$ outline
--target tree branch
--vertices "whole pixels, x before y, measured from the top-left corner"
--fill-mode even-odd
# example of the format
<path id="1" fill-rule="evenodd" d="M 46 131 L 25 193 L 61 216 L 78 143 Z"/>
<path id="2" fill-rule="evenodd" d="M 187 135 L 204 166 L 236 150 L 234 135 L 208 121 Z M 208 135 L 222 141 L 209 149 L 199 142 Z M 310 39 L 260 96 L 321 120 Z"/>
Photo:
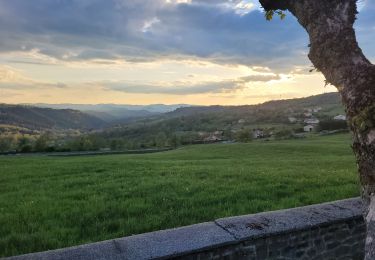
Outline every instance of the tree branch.
<path id="1" fill-rule="evenodd" d="M 266 10 L 264 11 L 279 10 L 287 10 L 288 8 L 289 0 L 259 0 L 259 1 L 264 9 Z"/>

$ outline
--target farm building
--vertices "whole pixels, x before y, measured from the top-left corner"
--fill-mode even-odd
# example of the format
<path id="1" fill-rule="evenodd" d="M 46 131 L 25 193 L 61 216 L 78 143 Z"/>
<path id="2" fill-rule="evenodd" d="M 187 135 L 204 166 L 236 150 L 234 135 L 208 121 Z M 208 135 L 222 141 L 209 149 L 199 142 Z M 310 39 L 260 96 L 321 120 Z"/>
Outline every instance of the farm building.
<path id="1" fill-rule="evenodd" d="M 312 132 L 314 130 L 314 126 L 310 125 L 307 125 L 304 127 L 304 131 L 307 132 Z"/>

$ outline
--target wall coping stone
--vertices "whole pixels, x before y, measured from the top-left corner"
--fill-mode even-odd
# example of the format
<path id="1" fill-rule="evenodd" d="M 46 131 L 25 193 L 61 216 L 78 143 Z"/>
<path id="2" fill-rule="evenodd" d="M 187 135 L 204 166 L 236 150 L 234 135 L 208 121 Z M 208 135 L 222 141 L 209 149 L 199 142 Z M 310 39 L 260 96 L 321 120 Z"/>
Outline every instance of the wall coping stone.
<path id="1" fill-rule="evenodd" d="M 315 227 L 328 225 L 352 219 L 361 219 L 363 211 L 362 201 L 359 197 L 343 200 L 296 208 L 267 212 L 235 217 L 223 218 L 214 221 L 177 228 L 136 235 L 89 244 L 67 248 L 4 258 L 8 260 L 67 260 L 89 260 L 94 259 L 109 260 L 164 259 L 186 255 L 227 245 L 236 244 L 245 240 L 250 240 L 273 235 L 308 229 Z"/>
<path id="2" fill-rule="evenodd" d="M 360 218 L 362 217 L 363 209 L 362 201 L 358 198 L 352 198 L 354 199 L 349 199 L 302 207 L 254 214 L 241 216 L 218 219 L 215 222 L 234 236 L 237 240 L 247 240 L 287 232 L 297 231 L 322 225 L 327 225 L 351 219 Z"/>

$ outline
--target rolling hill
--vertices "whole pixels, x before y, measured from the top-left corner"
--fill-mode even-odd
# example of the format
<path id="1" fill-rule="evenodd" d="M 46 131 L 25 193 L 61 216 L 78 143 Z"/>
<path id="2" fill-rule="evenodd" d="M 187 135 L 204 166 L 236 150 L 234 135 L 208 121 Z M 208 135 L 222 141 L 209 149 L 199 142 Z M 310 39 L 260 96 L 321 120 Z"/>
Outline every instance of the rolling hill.
<path id="1" fill-rule="evenodd" d="M 141 105 L 133 105 L 105 104 L 52 104 L 39 103 L 35 104 L 25 104 L 28 105 L 45 108 L 62 109 L 69 109 L 78 110 L 85 113 L 92 115 L 99 118 L 108 123 L 115 124 L 128 123 L 133 121 L 137 119 L 161 115 L 159 114 L 170 112 L 182 107 L 189 107 L 190 105 L 185 104 L 167 105 L 163 104 Z"/>
<path id="2" fill-rule="evenodd" d="M 243 131 L 248 131 L 256 129 L 261 129 L 268 132 L 279 132 L 284 131 L 303 132 L 304 122 L 305 118 L 317 118 L 322 121 L 330 121 L 334 115 L 346 113 L 340 101 L 340 97 L 338 93 L 328 93 L 304 98 L 286 100 L 272 101 L 257 105 L 231 106 L 200 106 L 179 108 L 174 111 L 166 113 L 153 117 L 140 119 L 130 123 L 108 128 L 100 133 L 101 137 L 108 140 L 119 139 L 123 139 L 146 147 L 153 146 L 158 143 L 162 146 L 166 142 L 172 142 L 191 143 L 202 139 L 202 136 L 209 136 L 220 135 L 220 139 L 229 140 L 234 140 L 236 133 Z M 312 110 L 316 110 L 309 117 L 305 114 Z M 296 120 L 291 123 L 290 118 Z"/>
<path id="3" fill-rule="evenodd" d="M 341 103 L 341 99 L 339 93 L 335 92 L 323 94 L 303 98 L 279 100 L 269 101 L 261 104 L 253 105 L 231 106 L 221 106 L 217 105 L 213 106 L 206 106 L 184 107 L 179 108 L 166 114 L 166 116 L 171 118 L 175 117 L 196 115 L 197 113 L 202 114 L 207 114 L 224 113 L 236 115 L 242 115 L 247 113 L 250 111 L 276 111 L 280 112 L 284 111 L 288 111 L 292 113 L 300 111 L 306 108 L 316 107 L 320 107 L 327 113 L 331 114 L 344 113 L 343 105 L 342 107 Z"/>
<path id="4" fill-rule="evenodd" d="M 122 127 L 121 134 L 130 130 L 138 135 L 140 133 L 160 132 L 171 133 L 181 131 L 211 131 L 230 128 L 237 125 L 239 121 L 243 121 L 242 126 L 252 126 L 262 124 L 286 124 L 290 116 L 302 117 L 306 109 L 318 107 L 322 110 L 314 115 L 321 117 L 330 117 L 344 112 L 338 93 L 329 93 L 305 98 L 271 101 L 256 105 L 230 106 L 200 106 L 178 105 L 173 106 L 161 105 L 138 106 L 105 104 L 99 105 L 82 105 L 64 104 L 56 105 L 38 104 L 34 106 L 24 105 L 0 105 L 0 124 L 4 124 L 35 129 L 106 129 L 111 131 L 112 126 L 116 126 L 116 133 Z M 66 109 L 60 109 L 70 107 L 82 110 Z M 44 106 L 50 106 L 55 108 L 48 108 Z M 167 111 L 164 113 L 155 111 Z"/>
<path id="5" fill-rule="evenodd" d="M 85 112 L 69 109 L 56 109 L 17 105 L 0 105 L 0 132 L 5 138 L 5 143 L 12 143 L 1 150 L 8 151 L 12 146 L 16 150 L 24 150 L 18 146 L 20 142 L 16 137 L 11 140 L 6 136 L 17 135 L 32 132 L 36 130 L 38 135 L 48 131 L 60 135 L 53 137 L 49 137 L 49 148 L 57 150 L 67 150 L 81 151 L 103 149 L 108 149 L 112 150 L 175 147 L 186 144 L 200 143 L 208 141 L 234 141 L 245 139 L 257 132 L 261 133 L 266 136 L 291 136 L 296 133 L 304 132 L 305 120 L 314 120 L 317 130 L 328 130 L 343 129 L 347 127 L 345 122 L 332 125 L 333 116 L 345 113 L 338 93 L 330 93 L 321 95 L 297 99 L 272 101 L 257 105 L 231 106 L 198 106 L 182 107 L 167 113 L 154 113 L 143 110 L 132 111 L 132 117 L 128 114 L 126 109 L 118 107 L 115 114 L 113 109 L 107 112 L 97 110 Z M 28 141 L 29 147 L 38 152 L 34 138 Z"/>
<path id="6" fill-rule="evenodd" d="M 0 104 L 0 124 L 16 126 L 31 129 L 43 130 L 58 129 L 79 129 L 83 130 L 98 129 L 103 127 L 107 124 L 102 120 L 96 117 L 76 110 L 68 109 L 60 109 L 60 110 L 48 108 L 42 108 L 29 106 Z"/>

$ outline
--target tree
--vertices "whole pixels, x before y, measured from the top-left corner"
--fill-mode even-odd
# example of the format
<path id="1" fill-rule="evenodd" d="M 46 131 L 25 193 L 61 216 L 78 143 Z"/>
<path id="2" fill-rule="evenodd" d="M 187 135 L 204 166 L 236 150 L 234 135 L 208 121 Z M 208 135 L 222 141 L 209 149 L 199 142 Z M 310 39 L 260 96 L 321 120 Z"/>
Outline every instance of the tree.
<path id="1" fill-rule="evenodd" d="M 42 133 L 38 138 L 35 143 L 35 151 L 40 152 L 45 152 L 47 150 L 49 141 L 51 140 L 51 136 L 50 133 Z"/>
<path id="2" fill-rule="evenodd" d="M 170 140 L 170 143 L 173 148 L 177 148 L 180 144 L 181 143 L 180 140 L 179 136 L 178 136 L 175 134 L 173 134 Z"/>
<path id="3" fill-rule="evenodd" d="M 12 149 L 14 141 L 14 137 L 10 135 L 8 136 L 0 136 L 0 152 L 8 152 Z"/>
<path id="4" fill-rule="evenodd" d="M 252 141 L 253 135 L 252 137 L 252 133 L 250 129 L 243 129 L 239 130 L 236 134 L 236 141 L 242 142 L 246 143 Z"/>
<path id="5" fill-rule="evenodd" d="M 124 140 L 120 139 L 121 138 L 115 138 L 117 139 L 112 139 L 110 142 L 110 149 L 113 151 L 120 150 L 124 148 Z"/>
<path id="6" fill-rule="evenodd" d="M 165 133 L 160 131 L 156 136 L 155 138 L 155 142 L 157 147 L 162 148 L 166 146 L 167 140 L 167 135 Z"/>
<path id="7" fill-rule="evenodd" d="M 17 151 L 18 150 L 19 152 L 26 153 L 31 152 L 32 150 L 32 144 L 31 139 L 25 136 L 23 136 L 18 139 Z"/>
<path id="8" fill-rule="evenodd" d="M 259 0 L 269 18 L 273 13 L 288 10 L 295 16 L 308 33 L 310 40 L 310 51 L 308 56 L 317 70 L 321 71 L 326 78 L 326 82 L 335 86 L 341 95 L 346 111 L 350 127 L 353 134 L 353 150 L 356 156 L 358 168 L 362 189 L 362 196 L 366 209 L 364 213 L 367 226 L 367 235 L 365 253 L 365 259 L 375 259 L 375 66 L 369 62 L 358 45 L 353 25 L 356 18 L 357 11 L 356 0 Z"/>
<path id="9" fill-rule="evenodd" d="M 344 130 L 348 128 L 347 122 L 342 120 L 324 119 L 319 122 L 319 130 Z"/>
<path id="10" fill-rule="evenodd" d="M 288 129 L 284 129 L 277 131 L 274 136 L 275 136 L 275 139 L 279 139 L 278 140 L 291 138 L 293 135 L 293 134 L 292 130 Z"/>

